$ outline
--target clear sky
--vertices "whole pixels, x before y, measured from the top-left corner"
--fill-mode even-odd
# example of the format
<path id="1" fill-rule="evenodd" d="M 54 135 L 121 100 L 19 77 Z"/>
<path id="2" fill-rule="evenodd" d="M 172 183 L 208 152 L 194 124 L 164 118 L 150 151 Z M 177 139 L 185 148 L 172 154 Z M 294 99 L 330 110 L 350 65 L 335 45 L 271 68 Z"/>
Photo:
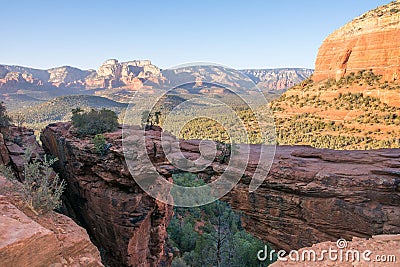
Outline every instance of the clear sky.
<path id="1" fill-rule="evenodd" d="M 105 59 L 114 58 L 123 61 L 138 59 L 149 59 L 158 66 L 165 68 L 179 64 L 198 61 L 219 63 L 235 68 L 313 67 L 318 49 L 324 39 L 333 31 L 359 15 L 382 4 L 390 3 L 390 0 L 337 0 L 333 1 L 319 0 L 285 0 L 244 1 L 240 0 L 162 1 L 143 0 L 139 1 L 98 1 L 84 0 L 22 1 L 0 0 L 0 10 L 1 26 L 0 53 L 0 64 L 20 65 L 41 68 L 68 65 L 86 69 L 91 68 L 96 69 Z"/>

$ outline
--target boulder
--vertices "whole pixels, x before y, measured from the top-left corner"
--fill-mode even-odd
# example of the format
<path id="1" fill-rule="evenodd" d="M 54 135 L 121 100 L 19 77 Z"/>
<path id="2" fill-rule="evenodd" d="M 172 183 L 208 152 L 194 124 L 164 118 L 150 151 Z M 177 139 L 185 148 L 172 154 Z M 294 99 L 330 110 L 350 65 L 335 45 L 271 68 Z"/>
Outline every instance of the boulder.
<path id="1" fill-rule="evenodd" d="M 11 203 L 8 197 L 0 195 L 0 256 L 1 266 L 82 266 L 89 266 L 93 267 L 102 266 L 99 252 L 96 247 L 92 244 L 85 230 L 80 227 L 69 218 L 61 214 L 53 213 L 46 215 L 36 216 L 32 214 L 28 215 Z"/>

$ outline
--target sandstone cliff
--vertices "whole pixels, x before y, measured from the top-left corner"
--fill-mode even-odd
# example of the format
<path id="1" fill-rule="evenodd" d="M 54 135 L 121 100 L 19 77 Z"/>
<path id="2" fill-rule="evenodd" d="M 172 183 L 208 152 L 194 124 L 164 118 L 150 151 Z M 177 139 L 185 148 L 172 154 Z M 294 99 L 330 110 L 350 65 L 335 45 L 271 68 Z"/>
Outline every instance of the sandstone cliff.
<path id="1" fill-rule="evenodd" d="M 22 174 L 24 166 L 24 158 L 25 151 L 28 147 L 31 151 L 31 159 L 41 158 L 45 155 L 44 151 L 37 141 L 33 130 L 23 127 L 19 128 L 13 125 L 4 135 L 0 133 L 0 164 L 12 167 L 17 177 L 22 178 Z"/>
<path id="2" fill-rule="evenodd" d="M 313 81 L 320 81 L 329 78 L 333 78 L 338 79 L 349 73 L 361 70 L 368 70 L 372 69 L 374 73 L 383 75 L 383 80 L 394 81 L 399 81 L 400 77 L 400 2 L 396 1 L 365 13 L 334 32 L 327 37 L 319 49 L 316 63 L 315 72 L 313 76 Z"/>
<path id="3" fill-rule="evenodd" d="M 32 88 L 43 86 L 43 81 L 37 78 L 34 78 L 31 73 L 23 73 L 15 71 L 9 71 L 3 66 L 0 67 L 2 70 L 3 68 L 3 75 L 0 75 L 0 88 L 2 88 L 7 91 L 4 92 L 10 92 L 12 90 L 14 90 Z"/>
<path id="4" fill-rule="evenodd" d="M 160 69 L 156 66 L 152 64 L 150 60 L 138 60 L 126 62 L 119 62 L 115 59 L 111 59 L 106 61 L 102 64 L 94 75 L 87 77 L 85 82 L 86 88 L 114 88 L 123 86 L 127 86 L 131 89 L 139 89 L 143 85 L 143 81 L 152 77 L 160 75 Z"/>
<path id="5" fill-rule="evenodd" d="M 64 86 L 67 87 L 84 87 L 86 77 L 95 72 L 92 70 L 86 71 L 71 67 L 67 66 L 62 66 L 64 67 L 53 68 L 48 70 L 49 76 L 48 80 L 47 82 L 55 86 L 60 87 Z"/>
<path id="6" fill-rule="evenodd" d="M 247 230 L 256 236 L 286 250 L 296 249 L 327 240 L 335 240 L 341 237 L 350 239 L 354 236 L 361 237 L 367 237 L 376 234 L 388 233 L 392 234 L 400 232 L 400 223 L 399 219 L 400 211 L 400 188 L 399 163 L 400 149 L 388 149 L 365 151 L 339 151 L 298 146 L 283 146 L 277 148 L 273 165 L 264 183 L 253 193 L 248 192 L 248 181 L 244 178 L 225 199 L 236 209 L 242 210 L 246 215 L 244 221 Z"/>
<path id="7" fill-rule="evenodd" d="M 400 111 L 400 85 L 399 81 L 400 67 L 400 2 L 396 1 L 368 12 L 352 21 L 328 36 L 320 47 L 316 61 L 315 71 L 312 78 L 289 89 L 278 99 L 271 104 L 275 117 L 280 144 L 302 144 L 339 149 L 370 149 L 382 147 L 399 147 L 400 133 L 398 115 Z"/>
<path id="8" fill-rule="evenodd" d="M 253 193 L 248 193 L 248 185 L 257 165 L 260 146 L 253 145 L 245 175 L 237 186 L 224 199 L 235 209 L 243 211 L 245 228 L 253 234 L 279 248 L 296 249 L 326 240 L 335 240 L 341 237 L 349 239 L 354 236 L 367 237 L 376 234 L 400 232 L 400 188 L 399 165 L 400 149 L 387 149 L 367 151 L 338 151 L 300 146 L 287 146 L 277 147 L 275 159 L 270 172 L 259 189 Z M 113 144 L 110 154 L 103 159 L 91 152 L 93 146 L 90 140 L 80 140 L 71 135 L 69 123 L 59 123 L 47 127 L 44 131 L 42 138 L 45 149 L 59 157 L 62 164 L 61 174 L 69 182 L 68 197 L 71 207 L 85 224 L 91 234 L 98 237 L 97 244 L 113 252 L 115 257 L 125 259 L 129 255 L 130 262 L 135 260 L 157 262 L 164 258 L 163 240 L 170 210 L 141 192 L 130 175 L 123 159 L 121 139 L 121 131 L 106 134 L 107 142 Z M 159 172 L 167 179 L 178 170 L 168 162 L 162 149 L 159 130 L 148 131 L 147 152 Z M 189 140 L 179 143 L 185 158 L 199 158 L 199 140 Z M 213 164 L 202 173 L 202 177 L 214 179 L 222 173 L 225 165 L 216 159 Z M 146 170 L 145 166 L 137 166 L 137 176 L 141 177 Z M 120 249 L 107 242 L 111 237 L 115 239 Z M 149 232 L 154 234 L 149 239 L 142 240 Z M 172 137 L 167 142 L 180 142 Z M 143 238 L 138 242 L 139 235 Z"/>
<path id="9" fill-rule="evenodd" d="M 117 149 L 121 147 L 121 134 L 106 134 L 107 141 L 112 143 L 111 151 L 104 157 L 100 157 L 94 149 L 91 139 L 82 140 L 73 136 L 70 131 L 70 123 L 60 123 L 47 126 L 41 137 L 45 150 L 59 158 L 59 173 L 67 181 L 66 198 L 65 202 L 67 213 L 81 223 L 87 230 L 95 243 L 104 253 L 104 259 L 107 265 L 114 266 L 158 266 L 164 264 L 169 265 L 172 257 L 166 245 L 167 234 L 166 229 L 172 215 L 172 207 L 159 202 L 144 193 L 132 178 L 126 166 L 122 151 Z"/>

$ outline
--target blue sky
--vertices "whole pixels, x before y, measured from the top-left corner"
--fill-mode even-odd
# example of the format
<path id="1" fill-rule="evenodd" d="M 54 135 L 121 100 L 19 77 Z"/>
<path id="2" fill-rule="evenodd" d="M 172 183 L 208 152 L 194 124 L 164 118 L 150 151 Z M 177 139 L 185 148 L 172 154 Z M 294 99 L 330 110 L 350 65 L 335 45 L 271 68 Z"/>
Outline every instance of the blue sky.
<path id="1" fill-rule="evenodd" d="M 113 58 L 123 61 L 138 59 L 150 59 L 155 64 L 163 68 L 190 62 L 213 62 L 236 68 L 314 67 L 317 51 L 322 42 L 331 32 L 357 16 L 380 5 L 389 3 L 389 0 L 337 0 L 333 1 L 317 0 L 312 1 L 286 0 L 244 1 L 240 0 L 162 1 L 143 0 L 139 1 L 74 1 L 20 1 L 1 1 L 0 14 L 1 19 L 0 64 L 9 64 L 43 68 L 66 65 L 87 69 L 96 68 L 106 59 Z"/>

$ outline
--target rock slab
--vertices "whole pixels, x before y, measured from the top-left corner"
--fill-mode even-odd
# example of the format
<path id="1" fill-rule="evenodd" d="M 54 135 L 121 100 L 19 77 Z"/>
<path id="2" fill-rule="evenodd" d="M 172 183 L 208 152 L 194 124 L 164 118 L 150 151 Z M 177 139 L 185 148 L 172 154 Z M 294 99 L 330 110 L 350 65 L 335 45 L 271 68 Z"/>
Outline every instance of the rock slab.
<path id="1" fill-rule="evenodd" d="M 102 266 L 99 252 L 95 246 L 91 243 L 89 237 L 84 229 L 75 224 L 70 218 L 59 214 L 53 213 L 47 216 L 37 216 L 29 217 L 22 211 L 12 204 L 6 196 L 0 195 L 0 266 L 80 266 L 88 266 L 95 267 Z"/>

